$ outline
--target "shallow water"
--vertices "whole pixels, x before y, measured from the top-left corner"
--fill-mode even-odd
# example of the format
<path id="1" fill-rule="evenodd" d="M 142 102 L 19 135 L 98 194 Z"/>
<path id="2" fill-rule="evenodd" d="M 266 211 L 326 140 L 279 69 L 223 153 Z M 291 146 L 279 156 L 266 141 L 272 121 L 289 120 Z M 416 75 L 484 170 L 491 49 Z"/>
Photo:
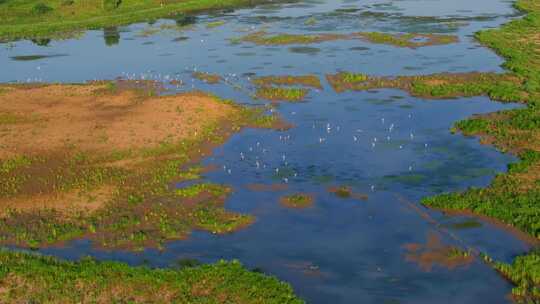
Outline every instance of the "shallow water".
<path id="1" fill-rule="evenodd" d="M 515 107 L 494 102 L 485 97 L 433 101 L 418 99 L 396 89 L 336 94 L 324 80 L 324 74 L 344 70 L 379 75 L 411 75 L 441 72 L 500 71 L 502 60 L 491 51 L 478 45 L 470 36 L 477 30 L 497 26 L 515 16 L 509 1 L 386 1 L 320 1 L 265 5 L 219 15 L 199 16 L 194 24 L 174 30 L 174 21 L 162 20 L 152 25 L 140 24 L 101 31 L 90 31 L 75 39 L 35 43 L 26 41 L 0 45 L 0 81 L 45 81 L 74 82 L 113 78 L 153 79 L 165 82 L 172 92 L 200 89 L 243 103 L 260 104 L 264 102 L 252 99 L 253 89 L 248 80 L 254 75 L 316 74 L 323 80 L 324 90 L 312 91 L 304 103 L 279 105 L 277 111 L 296 126 L 288 131 L 246 130 L 234 136 L 203 163 L 221 168 L 205 175 L 207 181 L 230 184 L 236 190 L 226 203 L 228 209 L 256 215 L 258 222 L 246 229 L 223 237 L 196 231 L 189 240 L 169 243 L 165 251 L 148 250 L 141 253 L 96 251 L 88 241 L 76 241 L 63 248 L 48 248 L 43 252 L 74 259 L 85 255 L 163 267 L 183 258 L 195 258 L 208 263 L 221 259 L 238 259 L 250 268 L 258 267 L 291 283 L 299 295 L 312 303 L 506 303 L 511 286 L 486 265 L 477 260 L 469 265 L 452 270 L 436 265 L 429 272 L 405 259 L 407 243 L 425 243 L 429 234 L 437 233 L 445 244 L 486 252 L 496 259 L 510 261 L 513 256 L 526 250 L 527 246 L 510 234 L 488 223 L 463 217 L 448 217 L 421 207 L 417 202 L 423 197 L 447 191 L 463 190 L 470 186 L 484 186 L 514 158 L 479 144 L 476 139 L 450 134 L 449 130 L 454 122 L 472 115 Z M 231 43 L 232 39 L 257 30 L 294 33 L 380 31 L 458 34 L 460 43 L 412 49 L 373 44 L 359 40 L 327 42 L 305 46 L 258 46 L 248 43 Z M 279 205 L 279 196 L 296 192 L 308 192 L 316 197 L 315 207 L 303 210 L 290 210 Z M 368 201 L 339 198 L 327 191 L 330 186 L 350 185 L 355 192 L 369 195 Z M 226 80 L 223 84 L 209 85 L 190 77 L 193 70 L 221 74 Z M 287 190 L 270 192 L 254 191 L 248 185 L 286 183 Z M 224 26 L 207 29 L 206 23 L 225 20 Z M 167 84 L 174 78 L 185 83 L 179 86 Z"/>

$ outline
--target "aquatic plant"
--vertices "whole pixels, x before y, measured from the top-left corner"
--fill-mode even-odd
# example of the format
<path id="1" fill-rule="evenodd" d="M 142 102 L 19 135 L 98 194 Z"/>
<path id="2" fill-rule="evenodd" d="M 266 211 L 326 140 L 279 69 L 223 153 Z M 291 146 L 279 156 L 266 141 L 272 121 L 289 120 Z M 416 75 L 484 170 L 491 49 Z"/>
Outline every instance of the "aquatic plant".
<path id="1" fill-rule="evenodd" d="M 226 24 L 226 22 L 221 20 L 222 21 L 218 21 L 210 22 L 206 24 L 206 28 L 210 29 L 219 27 L 225 24 Z"/>
<path id="2" fill-rule="evenodd" d="M 196 71 L 192 73 L 192 76 L 195 78 L 205 82 L 209 84 L 216 84 L 222 81 L 222 77 L 220 75 L 201 72 Z"/>
<path id="3" fill-rule="evenodd" d="M 281 198 L 280 201 L 283 206 L 290 208 L 306 208 L 312 206 L 314 202 L 314 198 L 312 195 L 303 193 L 298 193 L 296 194 L 288 195 Z"/>
<path id="4" fill-rule="evenodd" d="M 395 34 L 375 32 L 358 32 L 347 34 L 324 33 L 304 35 L 300 34 L 292 34 L 282 33 L 271 35 L 264 31 L 260 31 L 246 35 L 238 40 L 254 43 L 260 45 L 278 45 L 301 44 L 308 44 L 319 43 L 329 41 L 341 40 L 362 39 L 372 43 L 391 45 L 397 47 L 402 47 L 415 48 L 436 45 L 440 45 L 454 43 L 458 41 L 457 36 L 432 34 L 409 33 L 403 34 Z"/>
<path id="5" fill-rule="evenodd" d="M 295 102 L 302 101 L 308 93 L 308 89 L 298 88 L 286 88 L 278 87 L 264 86 L 260 87 L 256 90 L 255 97 L 275 101 L 284 101 Z"/>
<path id="6" fill-rule="evenodd" d="M 254 78 L 252 81 L 252 83 L 258 86 L 264 86 L 262 87 L 273 85 L 280 85 L 289 86 L 300 85 L 319 89 L 323 89 L 319 78 L 315 75 L 301 75 L 299 76 L 287 75 L 284 76 L 266 76 Z"/>
<path id="7" fill-rule="evenodd" d="M 428 34 L 412 33 L 395 34 L 378 32 L 361 32 L 359 33 L 355 33 L 355 35 L 372 43 L 391 45 L 397 47 L 402 47 L 415 48 L 428 46 L 449 44 L 458 42 L 458 37 L 453 35 Z"/>

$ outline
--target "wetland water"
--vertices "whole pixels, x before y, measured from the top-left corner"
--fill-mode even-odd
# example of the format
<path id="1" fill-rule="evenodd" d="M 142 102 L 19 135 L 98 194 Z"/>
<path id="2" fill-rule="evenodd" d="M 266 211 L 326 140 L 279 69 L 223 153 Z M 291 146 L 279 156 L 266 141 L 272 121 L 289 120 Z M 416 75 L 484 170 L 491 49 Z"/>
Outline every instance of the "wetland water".
<path id="1" fill-rule="evenodd" d="M 179 30 L 173 20 L 161 20 L 153 24 L 139 24 L 101 31 L 89 31 L 74 39 L 0 44 L 0 81 L 82 82 L 95 79 L 151 79 L 164 82 L 172 93 L 199 89 L 246 104 L 261 104 L 265 101 L 255 99 L 251 76 L 316 74 L 324 84 L 322 90 L 312 90 L 303 103 L 282 103 L 274 109 L 295 126 L 288 131 L 246 130 L 234 136 L 203 163 L 219 168 L 204 175 L 207 181 L 231 185 L 236 190 L 226 203 L 227 209 L 256 215 L 256 223 L 244 230 L 223 237 L 195 231 L 189 240 L 168 243 L 164 251 L 148 250 L 138 253 L 99 250 L 83 239 L 59 248 L 48 248 L 41 252 L 72 259 L 87 255 L 166 268 L 182 258 L 194 258 L 207 263 L 222 259 L 238 259 L 250 268 L 259 268 L 292 284 L 296 292 L 309 303 L 504 303 L 512 286 L 490 268 L 477 259 L 456 267 L 424 259 L 419 264 L 409 249 L 413 243 L 429 248 L 440 244 L 489 253 L 494 258 L 505 262 L 528 247 L 508 232 L 482 221 L 464 217 L 447 217 L 438 212 L 424 209 L 418 202 L 421 198 L 446 191 L 459 191 L 471 186 L 485 186 L 514 159 L 474 140 L 448 131 L 454 122 L 477 113 L 486 113 L 513 107 L 478 97 L 449 100 L 423 100 L 398 90 L 336 93 L 324 80 L 325 74 L 348 71 L 380 76 L 415 75 L 445 72 L 502 72 L 500 58 L 474 41 L 471 35 L 478 30 L 497 26 L 515 16 L 510 1 L 354 1 L 323 0 L 261 6 L 218 15 L 200 16 Z M 234 39 L 261 30 L 271 33 L 292 33 L 296 34 L 370 32 L 417 32 L 458 35 L 459 43 L 410 49 L 356 40 L 340 40 L 304 45 L 258 45 Z M 312 194 L 316 199 L 313 207 L 301 210 L 284 208 L 279 202 L 281 196 L 299 192 Z M 343 185 L 368 196 L 367 200 L 338 197 L 327 189 Z M 191 78 L 194 70 L 222 75 L 225 81 L 213 85 Z M 260 184 L 285 184 L 274 191 L 262 191 Z"/>

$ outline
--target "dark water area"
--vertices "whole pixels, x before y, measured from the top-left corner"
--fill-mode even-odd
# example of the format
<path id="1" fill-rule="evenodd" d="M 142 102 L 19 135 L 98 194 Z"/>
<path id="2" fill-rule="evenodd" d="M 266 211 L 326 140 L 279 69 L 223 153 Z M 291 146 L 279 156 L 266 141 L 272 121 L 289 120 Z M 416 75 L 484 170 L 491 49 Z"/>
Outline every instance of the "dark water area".
<path id="1" fill-rule="evenodd" d="M 249 80 L 255 76 L 312 74 L 320 77 L 324 89 L 311 91 L 304 103 L 279 104 L 275 110 L 295 127 L 286 131 L 244 129 L 203 161 L 205 165 L 214 165 L 219 169 L 205 174 L 205 181 L 231 185 L 235 190 L 226 203 L 226 209 L 256 215 L 256 223 L 244 230 L 227 235 L 196 232 L 187 240 L 168 243 L 164 251 L 148 250 L 139 253 L 97 250 L 86 240 L 75 241 L 64 247 L 44 249 L 44 253 L 75 260 L 85 255 L 164 268 L 188 257 L 208 262 L 224 259 L 237 259 L 250 268 L 258 268 L 292 284 L 296 292 L 309 303 L 507 303 L 511 285 L 480 260 L 451 269 L 437 264 L 428 270 L 407 259 L 407 243 L 425 244 L 430 235 L 435 235 L 446 245 L 488 253 L 495 259 L 505 261 L 526 250 L 527 246 L 510 233 L 481 220 L 467 217 L 449 217 L 421 206 L 420 199 L 440 193 L 485 186 L 515 158 L 478 143 L 477 139 L 450 133 L 453 123 L 472 115 L 517 107 L 480 97 L 433 101 L 415 98 L 400 90 L 336 93 L 324 80 L 324 74 L 348 71 L 384 76 L 426 74 L 444 72 L 502 72 L 502 59 L 476 42 L 471 35 L 478 30 L 495 27 L 516 16 L 510 1 L 392 1 L 320 0 L 258 7 L 196 18 L 195 23 L 179 26 L 173 20 L 86 32 L 75 38 L 59 41 L 23 41 L 0 45 L 0 82 L 81 82 L 97 79 L 148 79 L 162 81 L 172 93 L 200 89 L 245 104 L 264 104 L 252 97 L 254 89 Z M 363 31 L 440 33 L 460 36 L 458 43 L 412 49 L 371 43 L 360 40 L 340 40 L 307 45 L 259 46 L 235 39 L 260 30 L 270 33 L 349 33 Z M 314 207 L 302 210 L 287 209 L 278 203 L 281 196 L 298 192 L 309 193 L 315 197 Z M 365 201 L 352 198 L 339 198 L 328 188 L 345 185 L 369 198 Z M 191 77 L 193 71 L 215 73 L 224 77 L 222 84 L 210 85 Z M 252 185 L 284 184 L 276 191 L 261 191 Z M 221 26 L 207 27 L 216 22 L 225 22 Z"/>

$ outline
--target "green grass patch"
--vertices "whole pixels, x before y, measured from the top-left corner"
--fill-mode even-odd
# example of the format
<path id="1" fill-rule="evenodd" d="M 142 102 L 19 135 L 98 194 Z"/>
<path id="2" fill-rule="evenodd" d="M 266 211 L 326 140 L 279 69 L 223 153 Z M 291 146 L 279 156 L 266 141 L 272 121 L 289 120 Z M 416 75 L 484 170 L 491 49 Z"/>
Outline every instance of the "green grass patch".
<path id="1" fill-rule="evenodd" d="M 154 20 L 160 18 L 172 18 L 181 20 L 185 19 L 185 15 L 210 10 L 218 10 L 253 5 L 253 1 L 243 0 L 226 0 L 222 1 L 204 0 L 171 1 L 137 0 L 87 0 L 83 1 L 55 0 L 44 1 L 38 0 L 31 0 L 27 1 L 8 1 L 0 2 L 0 39 L 5 40 L 59 38 L 68 33 L 89 29 L 94 29 L 124 25 L 132 23 Z"/>
<path id="2" fill-rule="evenodd" d="M 89 258 L 74 262 L 61 261 L 55 258 L 32 254 L 11 252 L 3 250 L 0 253 L 0 279 L 3 283 L 3 292 L 0 296 L 0 301 L 7 303 L 29 302 L 38 303 L 58 302 L 67 303 L 92 302 L 115 303 L 237 303 L 299 304 L 304 302 L 295 295 L 290 285 L 280 282 L 276 278 L 247 270 L 237 261 L 228 262 L 220 261 L 215 264 L 185 267 L 178 269 L 152 269 L 148 267 L 133 267 L 119 262 L 98 262 Z"/>
<path id="3" fill-rule="evenodd" d="M 309 91 L 308 89 L 300 88 L 287 88 L 277 87 L 266 86 L 260 87 L 256 90 L 255 96 L 258 98 L 270 100 L 275 101 L 281 101 L 298 102 L 304 100 L 304 99 Z"/>
<path id="4" fill-rule="evenodd" d="M 307 208 L 312 206 L 314 202 L 314 197 L 311 195 L 303 193 L 298 193 L 296 194 L 295 194 L 284 196 L 280 199 L 280 203 L 284 206 L 288 208 L 292 208 L 299 209 Z"/>

